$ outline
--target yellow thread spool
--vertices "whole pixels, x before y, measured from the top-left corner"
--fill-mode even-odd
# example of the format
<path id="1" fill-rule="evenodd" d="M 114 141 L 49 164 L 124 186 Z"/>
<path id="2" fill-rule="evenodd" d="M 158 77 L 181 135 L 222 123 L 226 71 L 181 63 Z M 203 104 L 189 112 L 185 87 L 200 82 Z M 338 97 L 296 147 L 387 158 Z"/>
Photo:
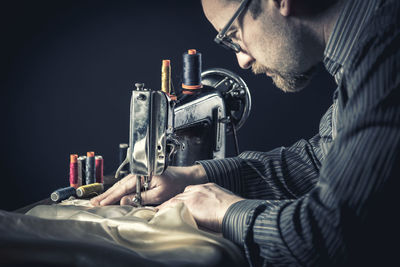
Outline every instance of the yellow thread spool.
<path id="1" fill-rule="evenodd" d="M 104 189 L 104 188 L 103 184 L 99 183 L 95 183 L 91 184 L 78 187 L 76 190 L 76 195 L 81 198 L 90 197 L 88 196 L 98 195 L 102 193 Z"/>
<path id="2" fill-rule="evenodd" d="M 170 60 L 164 60 L 162 61 L 161 86 L 161 90 L 168 95 L 170 94 L 171 90 L 171 71 Z"/>

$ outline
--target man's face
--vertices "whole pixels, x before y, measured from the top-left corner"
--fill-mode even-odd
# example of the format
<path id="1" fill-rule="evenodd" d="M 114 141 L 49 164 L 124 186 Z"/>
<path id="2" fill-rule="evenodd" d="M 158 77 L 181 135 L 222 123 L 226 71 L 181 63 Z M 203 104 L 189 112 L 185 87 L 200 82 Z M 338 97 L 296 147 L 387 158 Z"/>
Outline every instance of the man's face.
<path id="1" fill-rule="evenodd" d="M 239 65 L 243 68 L 252 68 L 252 71 L 256 74 L 264 73 L 272 78 L 276 86 L 286 92 L 292 92 L 299 91 L 307 85 L 316 64 L 320 61 L 323 51 L 316 44 L 316 39 L 311 32 L 302 23 L 300 19 L 282 15 L 279 8 L 273 0 L 261 1 L 261 13 L 254 19 L 248 9 L 235 21 L 227 34 L 233 41 L 238 43 L 241 47 L 242 51 L 236 54 Z M 233 15 L 240 3 L 233 1 L 226 2 L 225 0 L 203 0 L 203 9 L 207 18 L 218 32 L 221 30 Z"/>

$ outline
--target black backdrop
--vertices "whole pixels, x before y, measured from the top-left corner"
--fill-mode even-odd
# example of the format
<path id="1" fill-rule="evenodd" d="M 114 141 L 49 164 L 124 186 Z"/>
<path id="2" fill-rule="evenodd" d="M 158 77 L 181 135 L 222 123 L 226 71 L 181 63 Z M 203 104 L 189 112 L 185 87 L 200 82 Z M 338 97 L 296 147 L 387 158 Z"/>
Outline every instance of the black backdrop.
<path id="1" fill-rule="evenodd" d="M 1 13 L 1 112 L 2 116 L 0 174 L 0 209 L 12 210 L 47 197 L 55 189 L 68 185 L 69 153 L 83 154 L 92 150 L 104 156 L 106 173 L 112 173 L 117 167 L 119 143 L 128 141 L 129 106 L 131 86 L 139 80 L 151 88 L 159 88 L 161 59 L 171 59 L 173 80 L 176 85 L 180 82 L 182 53 L 191 47 L 203 53 L 203 68 L 222 67 L 234 71 L 246 81 L 252 93 L 253 107 L 250 117 L 238 134 L 241 151 L 246 150 L 266 151 L 278 146 L 289 145 L 301 138 L 309 138 L 317 132 L 320 117 L 329 106 L 335 86 L 333 80 L 322 67 L 310 86 L 301 93 L 287 95 L 275 88 L 267 76 L 255 76 L 249 71 L 240 69 L 233 54 L 215 45 L 212 41 L 216 32 L 203 16 L 200 1 L 14 1 L 10 4 L 2 4 Z M 228 156 L 233 154 L 233 142 L 228 139 Z"/>

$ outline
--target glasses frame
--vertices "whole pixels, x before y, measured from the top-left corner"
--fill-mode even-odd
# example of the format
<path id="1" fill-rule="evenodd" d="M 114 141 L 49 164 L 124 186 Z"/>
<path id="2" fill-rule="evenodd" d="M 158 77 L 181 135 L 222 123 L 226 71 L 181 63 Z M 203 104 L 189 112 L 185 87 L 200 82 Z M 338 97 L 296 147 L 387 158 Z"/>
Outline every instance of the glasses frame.
<path id="1" fill-rule="evenodd" d="M 223 47 L 236 53 L 238 53 L 242 51 L 242 50 L 239 44 L 234 42 L 231 38 L 226 35 L 226 34 L 232 25 L 235 20 L 242 14 L 250 0 L 243 0 L 240 5 L 226 25 L 224 27 L 217 35 L 214 39 L 214 43 L 215 42 Z"/>

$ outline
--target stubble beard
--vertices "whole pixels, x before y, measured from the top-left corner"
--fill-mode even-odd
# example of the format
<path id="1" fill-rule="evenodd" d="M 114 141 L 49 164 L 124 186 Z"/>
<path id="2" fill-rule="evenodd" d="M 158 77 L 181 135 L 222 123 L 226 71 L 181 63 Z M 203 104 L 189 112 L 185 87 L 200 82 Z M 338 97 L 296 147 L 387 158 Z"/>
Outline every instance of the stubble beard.
<path id="1" fill-rule="evenodd" d="M 292 93 L 301 91 L 305 87 L 306 87 L 311 79 L 313 74 L 315 71 L 315 67 L 310 68 L 307 72 L 301 74 L 291 73 L 287 73 L 281 72 L 277 70 L 271 69 L 262 65 L 255 61 L 252 66 L 252 72 L 257 75 L 258 74 L 265 74 L 271 77 L 273 81 L 274 85 L 283 91 Z"/>

